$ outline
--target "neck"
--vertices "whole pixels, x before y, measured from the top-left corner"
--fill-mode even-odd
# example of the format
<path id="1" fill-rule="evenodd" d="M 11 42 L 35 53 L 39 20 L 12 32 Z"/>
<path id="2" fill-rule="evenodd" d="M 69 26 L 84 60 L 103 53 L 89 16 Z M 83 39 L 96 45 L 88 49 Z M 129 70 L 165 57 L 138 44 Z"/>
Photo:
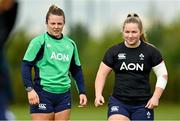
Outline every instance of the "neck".
<path id="1" fill-rule="evenodd" d="M 134 48 L 138 47 L 141 43 L 141 40 L 138 41 L 138 42 L 132 45 L 129 45 L 125 40 L 125 46 L 129 48 Z"/>
<path id="2" fill-rule="evenodd" d="M 48 35 L 54 39 L 57 39 L 58 40 L 63 38 L 63 34 L 61 33 L 59 37 L 54 36 L 48 32 L 47 33 Z"/>

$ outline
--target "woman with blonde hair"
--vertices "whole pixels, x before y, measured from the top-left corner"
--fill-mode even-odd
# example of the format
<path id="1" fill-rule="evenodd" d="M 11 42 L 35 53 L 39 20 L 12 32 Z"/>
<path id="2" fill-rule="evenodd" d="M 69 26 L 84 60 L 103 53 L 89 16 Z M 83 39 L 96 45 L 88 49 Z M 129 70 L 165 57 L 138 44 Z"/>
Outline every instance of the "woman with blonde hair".
<path id="1" fill-rule="evenodd" d="M 127 15 L 127 17 L 123 25 L 123 37 L 124 41 L 115 45 L 107 50 L 101 63 L 96 77 L 95 84 L 95 106 L 100 106 L 104 104 L 105 100 L 102 94 L 106 79 L 108 75 L 113 70 L 115 74 L 115 81 L 112 95 L 109 97 L 108 110 L 108 121 L 119 121 L 142 120 L 154 120 L 154 114 L 153 109 L 157 107 L 159 103 L 159 100 L 166 86 L 167 78 L 168 80 L 166 67 L 163 59 L 160 53 L 157 48 L 150 44 L 145 41 L 143 30 L 143 26 L 141 21 L 139 17 L 136 13 L 132 13 Z M 149 81 L 150 70 L 154 71 L 157 77 L 156 87 L 152 95 L 151 92 Z"/>

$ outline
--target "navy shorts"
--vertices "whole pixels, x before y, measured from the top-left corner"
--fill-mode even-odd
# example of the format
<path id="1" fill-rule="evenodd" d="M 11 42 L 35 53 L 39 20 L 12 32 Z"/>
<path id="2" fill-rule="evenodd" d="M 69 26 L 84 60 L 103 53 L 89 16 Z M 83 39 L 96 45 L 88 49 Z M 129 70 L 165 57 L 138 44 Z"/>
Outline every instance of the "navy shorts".
<path id="1" fill-rule="evenodd" d="M 0 120 L 7 120 L 6 115 L 6 107 L 5 106 L 0 104 Z"/>
<path id="2" fill-rule="evenodd" d="M 137 105 L 129 105 L 125 104 L 122 102 L 118 100 L 112 96 L 109 97 L 108 110 L 108 117 L 110 117 L 110 116 L 115 114 L 119 114 L 123 115 L 127 117 L 131 120 L 154 120 L 154 113 L 153 109 L 149 109 L 144 106 L 147 104 Z"/>
<path id="3" fill-rule="evenodd" d="M 71 95 L 70 91 L 60 94 L 48 93 L 50 92 L 44 91 L 40 91 L 42 92 L 37 92 L 40 100 L 40 103 L 37 105 L 30 105 L 30 113 L 49 113 L 53 112 L 55 113 L 60 112 L 64 110 L 72 108 L 71 107 Z"/>
<path id="4" fill-rule="evenodd" d="M 7 102 L 8 102 L 5 95 L 4 96 L 4 92 L 3 95 L 0 91 L 0 120 L 7 120 L 6 112 L 8 108 L 8 106 Z"/>

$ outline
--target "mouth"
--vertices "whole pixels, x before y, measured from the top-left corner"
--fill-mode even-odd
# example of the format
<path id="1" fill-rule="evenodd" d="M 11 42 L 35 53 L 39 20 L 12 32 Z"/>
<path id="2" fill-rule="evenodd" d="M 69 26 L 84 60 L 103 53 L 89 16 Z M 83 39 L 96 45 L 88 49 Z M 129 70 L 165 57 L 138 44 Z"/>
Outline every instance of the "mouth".
<path id="1" fill-rule="evenodd" d="M 129 42 L 133 42 L 135 40 L 133 39 L 128 39 Z"/>
<path id="2" fill-rule="evenodd" d="M 55 32 L 59 32 L 61 30 L 52 30 Z"/>
<path id="3" fill-rule="evenodd" d="M 53 32 L 54 34 L 58 34 L 62 31 L 58 30 L 54 30 Z"/>

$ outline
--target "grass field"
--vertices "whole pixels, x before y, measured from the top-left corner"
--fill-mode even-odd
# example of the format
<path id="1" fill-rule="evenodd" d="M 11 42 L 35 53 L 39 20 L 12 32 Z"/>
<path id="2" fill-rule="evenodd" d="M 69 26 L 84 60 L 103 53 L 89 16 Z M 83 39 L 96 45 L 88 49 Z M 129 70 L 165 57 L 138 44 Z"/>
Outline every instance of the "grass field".
<path id="1" fill-rule="evenodd" d="M 87 107 L 83 108 L 78 108 L 76 104 L 74 104 L 73 108 L 72 106 L 71 120 L 84 120 L 82 121 L 89 120 L 97 120 L 99 121 L 106 120 L 106 113 L 107 107 L 106 105 L 102 107 L 98 108 L 95 108 L 94 105 L 90 105 L 90 103 Z M 156 121 L 159 120 L 178 120 L 180 121 L 180 105 L 173 104 L 167 103 L 162 103 L 155 111 L 155 117 Z M 26 105 L 15 105 L 11 106 L 11 108 L 12 112 L 13 111 L 15 115 L 17 120 L 28 120 L 30 119 L 28 106 Z"/>

